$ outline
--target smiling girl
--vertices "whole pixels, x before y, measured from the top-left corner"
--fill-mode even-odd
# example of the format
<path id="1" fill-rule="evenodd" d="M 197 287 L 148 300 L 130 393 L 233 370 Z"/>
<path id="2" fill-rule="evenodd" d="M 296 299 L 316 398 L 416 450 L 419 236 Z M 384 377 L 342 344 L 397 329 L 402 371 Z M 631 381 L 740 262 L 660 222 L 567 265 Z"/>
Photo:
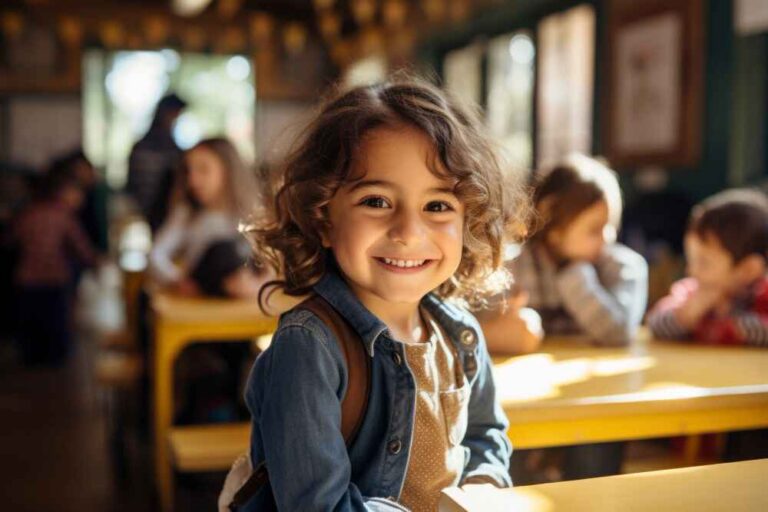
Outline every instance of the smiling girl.
<path id="1" fill-rule="evenodd" d="M 499 267 L 504 235 L 519 205 L 515 190 L 504 186 L 497 158 L 478 129 L 476 121 L 433 86 L 410 80 L 353 89 L 330 100 L 308 129 L 302 144 L 286 163 L 284 181 L 275 198 L 272 222 L 251 230 L 258 252 L 286 277 L 280 284 L 287 295 L 311 294 L 326 301 L 356 333 L 370 361 L 370 386 L 366 411 L 354 442 L 347 447 L 341 431 L 341 405 L 349 385 L 347 362 L 330 328 L 318 317 L 300 305 L 282 316 L 270 348 L 256 360 L 245 395 L 252 417 L 251 459 L 255 465 L 266 462 L 270 481 L 245 506 L 245 510 L 262 510 L 273 501 L 279 510 L 436 510 L 441 488 L 469 484 L 512 485 L 507 471 L 511 449 L 505 433 L 507 422 L 497 402 L 490 361 L 479 325 L 467 311 L 445 302 L 449 297 L 474 302 L 490 291 L 487 277 Z"/>

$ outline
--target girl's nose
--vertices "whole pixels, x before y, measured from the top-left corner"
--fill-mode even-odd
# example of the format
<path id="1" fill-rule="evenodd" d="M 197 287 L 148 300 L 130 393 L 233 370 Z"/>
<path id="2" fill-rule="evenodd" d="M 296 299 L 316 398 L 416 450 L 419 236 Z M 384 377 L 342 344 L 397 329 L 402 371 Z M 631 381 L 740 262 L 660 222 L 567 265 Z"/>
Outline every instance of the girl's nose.
<path id="1" fill-rule="evenodd" d="M 411 245 L 423 238 L 425 232 L 423 222 L 418 212 L 414 212 L 402 210 L 396 214 L 393 220 L 393 224 L 389 232 L 390 238 L 395 242 L 405 245 Z"/>

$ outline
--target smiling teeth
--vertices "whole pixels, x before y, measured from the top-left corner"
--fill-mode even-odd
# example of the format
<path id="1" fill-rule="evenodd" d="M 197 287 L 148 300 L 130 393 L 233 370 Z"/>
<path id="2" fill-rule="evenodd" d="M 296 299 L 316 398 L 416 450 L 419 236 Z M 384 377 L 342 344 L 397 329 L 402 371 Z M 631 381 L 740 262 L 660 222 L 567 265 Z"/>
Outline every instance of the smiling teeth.
<path id="1" fill-rule="evenodd" d="M 397 266 L 403 268 L 407 268 L 421 266 L 425 263 L 426 260 L 401 260 L 395 259 L 383 258 L 384 262 L 389 265 Z"/>

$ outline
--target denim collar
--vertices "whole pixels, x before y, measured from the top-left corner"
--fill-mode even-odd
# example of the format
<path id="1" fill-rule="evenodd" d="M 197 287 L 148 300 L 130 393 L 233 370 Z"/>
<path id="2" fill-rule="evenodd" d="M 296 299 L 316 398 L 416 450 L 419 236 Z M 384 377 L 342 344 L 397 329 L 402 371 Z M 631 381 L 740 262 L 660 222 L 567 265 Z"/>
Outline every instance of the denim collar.
<path id="1" fill-rule="evenodd" d="M 375 343 L 383 333 L 389 334 L 388 327 L 362 304 L 354 294 L 336 269 L 330 267 L 321 279 L 313 288 L 316 293 L 321 296 L 348 321 L 350 325 L 360 336 L 370 357 L 373 357 Z M 468 324 L 461 311 L 457 308 L 447 304 L 430 292 L 420 303 L 432 314 L 455 345 L 464 350 L 472 350 L 476 347 L 479 334 L 474 327 Z"/>
<path id="2" fill-rule="evenodd" d="M 364 306 L 357 298 L 344 280 L 335 269 L 329 268 L 319 282 L 313 286 L 314 291 L 329 303 L 350 325 L 360 336 L 370 356 L 373 357 L 374 344 L 381 334 L 388 330 L 387 326 Z"/>

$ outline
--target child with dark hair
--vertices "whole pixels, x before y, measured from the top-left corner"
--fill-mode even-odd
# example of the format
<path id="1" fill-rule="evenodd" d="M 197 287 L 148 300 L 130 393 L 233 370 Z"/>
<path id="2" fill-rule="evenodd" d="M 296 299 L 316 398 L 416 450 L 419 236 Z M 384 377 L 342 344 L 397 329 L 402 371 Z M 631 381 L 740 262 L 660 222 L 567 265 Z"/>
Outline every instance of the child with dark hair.
<path id="1" fill-rule="evenodd" d="M 660 300 L 648 316 L 648 323 L 655 337 L 671 339 L 691 339 L 702 343 L 748 345 L 768 347 L 768 278 L 766 274 L 766 260 L 768 256 L 768 198 L 757 190 L 737 189 L 722 192 L 700 203 L 693 210 L 685 237 L 688 277 L 674 284 L 668 296 Z"/>
<path id="2" fill-rule="evenodd" d="M 213 243 L 208 247 L 195 268 L 191 271 L 190 276 L 201 293 L 208 296 L 244 299 L 257 299 L 261 287 L 265 282 L 263 278 L 265 273 L 259 273 L 253 263 L 248 245 L 244 239 L 228 239 Z"/>
<path id="3" fill-rule="evenodd" d="M 76 179 L 83 191 L 83 199 L 82 204 L 77 213 L 81 223 L 92 244 L 100 250 L 107 250 L 107 220 L 106 203 L 108 192 L 106 185 L 102 182 L 96 170 L 81 148 L 78 148 L 62 156 L 54 161 L 49 172 L 53 173 L 60 172 L 69 173 Z"/>
<path id="4" fill-rule="evenodd" d="M 68 173 L 48 173 L 41 183 L 40 195 L 21 211 L 12 228 L 12 237 L 18 249 L 18 259 L 14 277 L 17 289 L 18 319 L 18 332 L 25 363 L 61 364 L 65 359 L 70 349 L 70 318 L 72 270 L 71 263 L 75 260 L 88 267 L 97 263 L 97 254 L 74 215 L 83 201 L 83 193 L 75 177 Z"/>

